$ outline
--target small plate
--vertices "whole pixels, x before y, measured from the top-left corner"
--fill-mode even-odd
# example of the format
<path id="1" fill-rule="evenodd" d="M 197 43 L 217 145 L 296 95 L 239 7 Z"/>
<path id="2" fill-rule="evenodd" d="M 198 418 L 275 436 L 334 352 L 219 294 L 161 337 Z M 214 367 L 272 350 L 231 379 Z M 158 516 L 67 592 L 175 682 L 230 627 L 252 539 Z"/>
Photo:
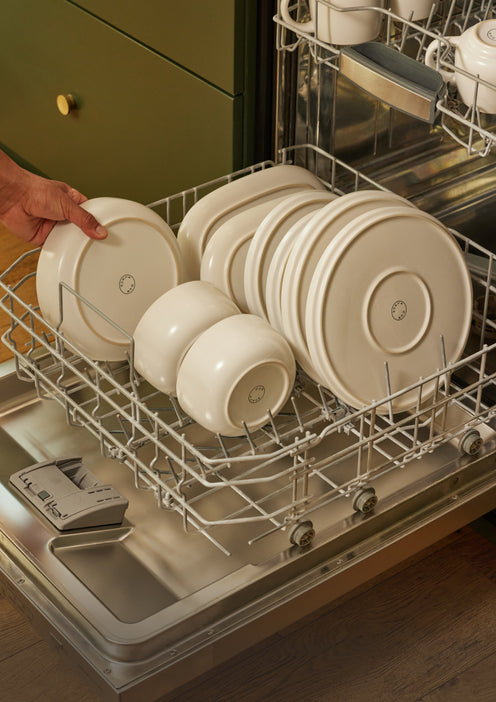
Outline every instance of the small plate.
<path id="1" fill-rule="evenodd" d="M 309 291 L 306 310 L 306 328 L 309 351 L 319 374 L 330 390 L 352 407 L 359 408 L 408 387 L 443 367 L 443 343 L 446 363 L 456 362 L 463 351 L 469 334 L 472 314 L 472 291 L 470 275 L 462 252 L 453 236 L 437 219 L 417 209 L 401 206 L 386 208 L 362 215 L 351 222 L 329 243 L 316 268 Z M 401 393 L 391 404 L 393 412 L 406 411 L 417 402 L 417 391 Z M 422 400 L 427 399 L 436 388 L 434 382 L 423 388 Z M 386 413 L 390 405 L 384 405 L 376 411 Z M 386 366 L 389 374 L 389 388 L 386 378 Z"/>
<path id="2" fill-rule="evenodd" d="M 305 328 L 305 318 L 308 293 L 316 266 L 327 246 L 346 224 L 362 214 L 396 204 L 411 208 L 415 207 L 405 199 L 393 193 L 376 190 L 368 190 L 350 193 L 342 196 L 320 209 L 307 224 L 295 244 L 287 261 L 281 291 L 281 299 L 282 321 L 285 334 L 294 349 L 299 349 L 302 357 L 308 356 L 308 351 Z"/>
<path id="3" fill-rule="evenodd" d="M 253 205 L 248 209 L 240 211 L 222 224 L 212 235 L 206 247 L 201 261 L 200 274 L 201 280 L 212 283 L 234 301 L 243 312 L 249 312 L 244 283 L 245 262 L 251 242 L 261 222 L 281 200 L 287 199 L 285 194 L 278 197 Z"/>
<path id="4" fill-rule="evenodd" d="M 273 255 L 279 244 L 289 229 L 305 215 L 319 209 L 325 204 L 337 198 L 337 195 L 328 191 L 313 191 L 308 189 L 287 197 L 271 210 L 258 227 L 251 242 L 246 259 L 244 287 L 249 311 L 262 317 L 268 319 L 265 299 L 267 275 Z"/>
<path id="5" fill-rule="evenodd" d="M 88 211 L 109 231 L 106 240 L 89 239 L 75 224 L 67 222 L 56 224 L 41 250 L 37 269 L 36 286 L 41 313 L 52 326 L 59 327 L 66 339 L 91 359 L 112 361 L 125 359 L 131 340 L 121 332 L 131 335 L 145 310 L 162 294 L 184 280 L 184 269 L 177 241 L 171 229 L 161 217 L 144 205 L 124 199 L 103 197 L 89 200 L 81 206 Z M 90 303 L 113 322 L 117 328 L 84 301 Z M 63 282 L 84 300 L 62 286 Z M 61 292 L 62 308 L 58 297 Z"/>
<path id="6" fill-rule="evenodd" d="M 255 172 L 230 182 L 205 195 L 193 205 L 184 217 L 178 232 L 178 241 L 185 263 L 189 277 L 194 279 L 199 277 L 202 256 L 213 233 L 233 215 L 264 201 L 271 200 L 284 194 L 288 195 L 304 188 L 323 189 L 321 181 L 306 169 L 293 165 L 283 164 Z"/>

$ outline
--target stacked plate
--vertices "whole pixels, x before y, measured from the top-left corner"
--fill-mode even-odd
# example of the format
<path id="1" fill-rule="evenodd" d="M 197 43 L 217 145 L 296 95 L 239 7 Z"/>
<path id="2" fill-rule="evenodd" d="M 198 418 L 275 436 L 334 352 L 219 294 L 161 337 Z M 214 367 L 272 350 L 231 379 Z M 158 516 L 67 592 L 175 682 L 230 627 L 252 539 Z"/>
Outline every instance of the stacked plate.
<path id="1" fill-rule="evenodd" d="M 306 171 L 293 166 L 279 166 L 227 185 L 202 200 L 202 213 L 190 211 L 183 222 L 178 239 L 185 258 L 196 265 L 197 275 L 221 288 L 243 311 L 262 317 L 286 337 L 300 366 L 309 376 L 332 391 L 340 400 L 356 408 L 381 400 L 392 393 L 398 396 L 377 411 L 405 411 L 417 403 L 417 392 L 399 392 L 436 372 L 439 367 L 459 359 L 467 340 L 472 316 L 472 288 L 465 259 L 452 234 L 437 220 L 394 193 L 377 190 L 365 190 L 337 197 Z M 435 389 L 433 383 L 423 386 L 423 400 Z M 201 215 L 203 227 L 193 221 Z"/>
<path id="2" fill-rule="evenodd" d="M 202 262 L 204 266 L 203 275 L 216 278 L 217 273 L 211 273 L 214 268 L 224 280 L 235 280 L 244 255 L 239 250 L 246 250 L 246 243 L 272 206 L 284 197 L 303 190 L 323 190 L 322 182 L 306 169 L 297 166 L 284 164 L 252 173 L 232 181 L 202 197 L 185 215 L 178 231 L 178 243 L 185 261 L 190 279 L 198 279 L 201 274 Z M 216 248 L 206 252 L 207 246 L 214 237 L 220 241 Z M 226 258 L 225 267 L 227 271 L 222 269 L 222 265 L 211 260 L 217 257 Z M 249 210 L 260 205 L 256 215 Z M 203 263 L 204 253 L 210 262 Z M 235 217 L 234 225 L 231 221 Z"/>
<path id="3" fill-rule="evenodd" d="M 470 276 L 461 250 L 449 231 L 436 219 L 419 210 L 390 201 L 389 205 L 359 215 L 343 226 L 329 241 L 312 273 L 308 289 L 299 295 L 299 310 L 304 303 L 303 338 L 319 378 L 342 400 L 353 407 L 366 405 L 406 388 L 459 358 L 466 344 L 472 316 L 472 290 Z M 417 391 L 400 393 L 390 404 L 395 413 L 409 409 L 418 401 Z M 284 309 L 291 334 L 296 327 L 296 312 L 286 304 Z M 328 213 L 329 218 L 319 221 L 319 231 L 325 231 L 332 226 L 333 216 Z M 435 389 L 435 380 L 422 388 L 424 401 Z M 390 406 L 382 406 L 379 411 L 388 411 Z"/>
<path id="4" fill-rule="evenodd" d="M 419 400 L 417 391 L 399 392 L 459 358 L 466 344 L 472 316 L 472 291 L 470 277 L 463 254 L 451 233 L 436 219 L 394 194 L 377 191 L 362 191 L 343 196 L 327 204 L 291 232 L 290 250 L 285 260 L 283 274 L 279 270 L 280 305 L 278 325 L 287 338 L 302 368 L 316 381 L 324 385 L 343 401 L 354 408 L 368 405 L 393 393 L 399 393 L 391 402 L 378 408 L 379 412 L 409 410 Z M 436 388 L 434 380 L 422 387 L 422 400 L 426 399 Z"/>

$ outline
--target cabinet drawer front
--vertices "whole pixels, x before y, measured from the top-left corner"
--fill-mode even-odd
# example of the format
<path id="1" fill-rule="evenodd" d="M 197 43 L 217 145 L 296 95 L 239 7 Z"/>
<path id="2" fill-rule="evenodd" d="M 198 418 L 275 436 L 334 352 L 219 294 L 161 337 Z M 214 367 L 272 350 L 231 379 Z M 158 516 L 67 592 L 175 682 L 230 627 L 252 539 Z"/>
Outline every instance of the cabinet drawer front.
<path id="1" fill-rule="evenodd" d="M 243 88 L 243 74 L 245 23 L 245 3 L 249 2 L 249 12 L 256 13 L 256 4 L 251 0 L 217 0 L 209 2 L 202 0 L 190 0 L 180 3 L 175 0 L 71 0 L 82 7 L 184 67 L 232 94 L 241 92 Z"/>
<path id="2" fill-rule="evenodd" d="M 114 195 L 147 202 L 225 173 L 238 166 L 238 148 L 242 127 L 237 117 L 239 110 L 238 101 L 148 50 L 79 9 L 61 0 L 3 0 L 0 28 L 0 83 L 4 92 L 0 114 L 0 140 L 10 149 L 51 177 L 69 182 L 89 196 Z M 57 109 L 56 100 L 58 94 L 74 96 L 78 108 L 63 117 Z"/>

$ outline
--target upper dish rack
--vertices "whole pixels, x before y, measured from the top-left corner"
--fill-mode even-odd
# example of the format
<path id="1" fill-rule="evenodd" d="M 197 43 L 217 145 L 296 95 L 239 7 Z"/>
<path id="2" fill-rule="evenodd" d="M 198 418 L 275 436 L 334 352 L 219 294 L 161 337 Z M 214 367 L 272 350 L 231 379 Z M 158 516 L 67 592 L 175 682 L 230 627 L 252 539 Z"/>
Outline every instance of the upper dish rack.
<path id="1" fill-rule="evenodd" d="M 471 78 L 474 85 L 474 96 L 482 85 L 496 93 L 496 80 L 489 82 L 456 66 L 454 62 L 454 50 L 446 37 L 458 35 L 477 22 L 496 17 L 495 0 L 439 0 L 436 10 L 432 10 L 428 18 L 414 21 L 400 17 L 389 9 L 378 6 L 370 7 L 371 11 L 378 13 L 383 17 L 382 27 L 378 42 L 423 65 L 427 46 L 436 39 L 440 42 L 442 50 L 436 60 L 436 68 L 445 69 L 454 74 L 462 74 Z M 496 146 L 496 115 L 481 113 L 478 108 L 470 107 L 463 104 L 456 90 L 449 87 L 441 95 L 433 97 L 436 121 L 451 140 L 464 147 L 469 155 L 487 156 Z M 279 9 L 274 18 L 277 27 L 276 46 L 279 52 L 294 52 L 306 44 L 316 65 L 325 65 L 336 73 L 342 72 L 342 56 L 348 49 L 326 43 L 288 24 L 283 18 Z M 303 0 L 297 0 L 290 9 L 299 20 L 308 16 L 307 3 Z M 328 0 L 316 0 L 316 4 L 341 12 L 359 11 L 359 7 L 343 10 Z M 391 74 L 395 74 L 395 65 L 390 65 Z M 403 99 L 398 92 L 398 102 Z"/>
<path id="2" fill-rule="evenodd" d="M 402 469 L 442 447 L 450 447 L 454 455 L 478 453 L 484 440 L 493 434 L 488 425 L 495 413 L 496 370 L 493 362 L 496 334 L 496 325 L 491 317 L 495 298 L 495 256 L 462 235 L 453 232 L 468 259 L 476 301 L 471 337 L 463 359 L 447 366 L 440 337 L 439 371 L 399 392 L 391 392 L 385 369 L 384 397 L 372 405 L 354 410 L 299 371 L 291 398 L 277 417 L 269 414 L 264 428 L 236 439 L 209 434 L 185 415 L 175 400 L 159 393 L 133 371 L 133 341 L 128 362 L 111 364 L 91 361 L 43 319 L 37 306 L 27 302 L 33 298 L 35 272 L 22 273 L 27 258 L 38 256 L 38 250 L 22 255 L 0 278 L 0 307 L 10 316 L 11 326 L 1 339 L 13 351 L 18 377 L 34 385 L 39 397 L 56 400 L 64 409 L 69 424 L 85 428 L 99 440 L 103 455 L 121 461 L 133 470 L 135 486 L 153 492 L 159 508 L 180 513 L 185 530 L 200 532 L 228 555 L 222 536 L 243 528 L 250 544 L 275 531 L 287 531 L 292 544 L 305 545 L 315 536 L 312 520 L 321 508 L 368 513 L 377 503 L 376 482 L 390 472 Z M 283 150 L 279 160 L 304 166 L 315 172 L 326 173 L 325 185 L 338 194 L 380 186 L 341 161 L 313 146 L 296 146 Z M 183 215 L 201 196 L 232 179 L 260 169 L 273 167 L 273 162 L 265 162 L 150 205 L 177 229 Z M 416 406 L 409 412 L 394 416 L 390 410 L 393 399 L 413 390 L 416 394 Z M 435 392 L 427 397 L 424 390 L 434 383 Z"/>

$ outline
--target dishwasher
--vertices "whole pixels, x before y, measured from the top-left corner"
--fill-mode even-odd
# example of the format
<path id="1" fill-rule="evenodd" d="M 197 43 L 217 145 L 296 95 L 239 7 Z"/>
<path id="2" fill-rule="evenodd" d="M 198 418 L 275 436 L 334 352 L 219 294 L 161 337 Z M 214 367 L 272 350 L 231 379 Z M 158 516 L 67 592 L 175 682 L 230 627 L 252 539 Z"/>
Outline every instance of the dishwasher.
<path id="1" fill-rule="evenodd" d="M 0 276 L 1 307 L 11 319 L 3 340 L 14 356 L 0 367 L 1 402 L 0 564 L 2 589 L 37 627 L 89 677 L 103 700 L 154 700 L 494 509 L 496 502 L 496 269 L 491 216 L 496 207 L 496 116 L 462 105 L 457 88 L 438 77 L 457 70 L 446 39 L 496 15 L 492 0 L 440 0 L 423 19 L 404 18 L 378 3 L 368 8 L 380 19 L 380 40 L 355 46 L 332 45 L 307 32 L 308 4 L 295 1 L 283 15 L 281 2 L 273 19 L 276 45 L 274 158 L 149 205 L 176 230 L 188 209 L 207 192 L 244 175 L 286 163 L 306 167 L 337 195 L 367 189 L 393 191 L 440 220 L 451 232 L 467 261 L 474 301 L 470 332 L 463 355 L 456 363 L 446 362 L 441 329 L 436 372 L 400 390 L 392 388 L 385 363 L 382 398 L 366 406 L 354 409 L 299 369 L 289 402 L 260 429 L 235 438 L 212 435 L 188 417 L 175 400 L 154 390 L 134 369 L 133 344 L 126 362 L 93 362 L 42 317 L 33 299 L 37 250 L 22 255 Z M 424 56 L 433 40 L 444 46 L 426 80 Z M 408 392 L 417 399 L 409 411 L 392 412 L 392 402 Z M 475 90 L 496 88 L 478 75 L 472 77 Z M 326 0 L 309 5 L 347 13 Z"/>

